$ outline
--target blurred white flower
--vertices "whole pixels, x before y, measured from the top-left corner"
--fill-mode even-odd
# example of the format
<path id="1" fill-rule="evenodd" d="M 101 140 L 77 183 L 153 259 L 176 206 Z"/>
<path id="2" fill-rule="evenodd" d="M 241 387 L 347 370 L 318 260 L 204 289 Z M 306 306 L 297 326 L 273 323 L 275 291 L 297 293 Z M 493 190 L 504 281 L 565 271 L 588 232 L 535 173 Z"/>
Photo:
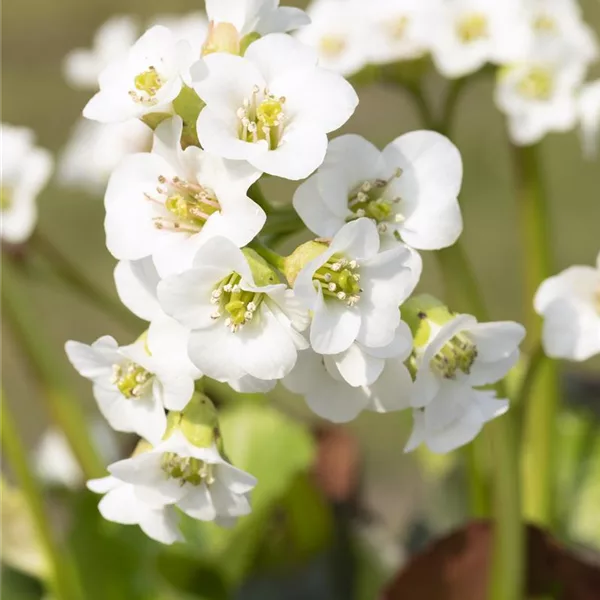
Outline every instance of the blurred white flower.
<path id="1" fill-rule="evenodd" d="M 585 76 L 585 64 L 568 55 L 545 51 L 540 47 L 537 53 L 531 55 L 528 59 L 500 69 L 498 73 L 495 94 L 495 101 L 499 109 L 507 115 L 510 137 L 517 145 L 527 145 L 537 143 L 549 132 L 563 132 L 573 129 L 577 122 L 577 92 Z"/>
<path id="2" fill-rule="evenodd" d="M 200 58 L 202 46 L 205 42 L 209 27 L 209 23 L 205 13 L 200 11 L 182 15 L 180 14 L 167 14 L 157 15 L 152 21 L 152 25 L 160 25 L 169 29 L 172 33 L 174 38 L 178 40 L 187 40 L 193 51 L 193 55 Z"/>
<path id="3" fill-rule="evenodd" d="M 130 48 L 126 54 L 115 59 L 101 72 L 98 78 L 100 89 L 84 107 L 83 116 L 89 119 L 107 123 L 124 121 L 153 112 L 170 112 L 172 102 L 178 95 L 184 82 L 189 80 L 189 67 L 198 58 L 187 40 L 175 38 L 169 29 L 161 26 L 154 26 L 143 34 Z M 196 72 L 199 72 L 201 62 L 196 65 Z"/>
<path id="4" fill-rule="evenodd" d="M 214 443 L 208 447 L 200 447 L 190 442 L 181 430 L 175 430 L 170 436 L 148 451 L 110 465 L 108 469 L 113 477 L 132 486 L 131 496 L 151 508 L 160 511 L 166 507 L 175 506 L 192 518 L 204 521 L 235 518 L 249 514 L 251 510 L 247 495 L 256 486 L 256 479 L 251 475 L 229 464 L 222 456 Z M 124 512 L 127 507 L 127 499 L 120 499 L 118 508 Z"/>
<path id="5" fill-rule="evenodd" d="M 26 241 L 33 231 L 37 220 L 37 211 L 36 198 L 49 179 L 52 169 L 53 162 L 49 152 L 34 145 L 35 139 L 33 131 L 24 127 L 18 127 L 2 123 L 0 127 L 0 138 L 2 161 L 2 179 L 0 191 L 0 236 L 3 241 L 16 244 Z"/>
<path id="6" fill-rule="evenodd" d="M 194 391 L 194 379 L 200 375 L 186 356 L 187 336 L 185 330 L 166 317 L 152 322 L 147 334 L 131 345 L 119 347 L 116 341 L 110 336 L 104 336 L 90 346 L 74 341 L 68 341 L 65 347 L 68 358 L 80 374 L 93 382 L 94 395 L 100 410 L 111 426 L 117 431 L 134 432 L 153 444 L 162 438 L 166 427 L 165 408 L 169 410 L 182 410 L 191 398 Z"/>
<path id="7" fill-rule="evenodd" d="M 307 316 L 296 304 L 292 292 L 279 282 L 274 273 L 262 260 L 247 251 L 243 252 L 226 238 L 215 237 L 202 245 L 194 259 L 192 268 L 178 275 L 167 277 L 159 284 L 158 293 L 163 310 L 191 330 L 188 350 L 191 360 L 208 376 L 221 381 L 241 380 L 248 375 L 259 379 L 272 380 L 285 376 L 294 366 L 298 349 L 305 347 L 306 343 L 298 331 L 306 327 Z"/>
<path id="8" fill-rule="evenodd" d="M 183 541 L 183 537 L 179 531 L 177 521 L 178 516 L 174 506 L 170 505 L 155 507 L 141 500 L 136 494 L 135 486 L 124 482 L 112 476 L 87 481 L 87 486 L 91 491 L 104 495 L 98 506 L 101 515 L 107 520 L 126 525 L 138 525 L 151 538 L 164 544 L 171 544 L 178 541 Z"/>
<path id="9" fill-rule="evenodd" d="M 546 280 L 541 284 L 534 298 L 535 311 L 544 318 L 542 340 L 545 353 L 552 358 L 562 358 L 575 361 L 584 361 L 595 355 L 600 353 L 600 253 L 597 258 L 596 266 L 573 266 Z"/>
<path id="10" fill-rule="evenodd" d="M 401 239 L 407 244 L 417 249 L 433 250 L 452 245 L 462 232 L 462 218 L 457 199 L 462 181 L 462 162 L 459 150 L 445 137 L 432 131 L 416 131 L 400 136 L 381 151 L 361 136 L 345 135 L 334 139 L 329 145 L 324 162 L 315 174 L 299 186 L 293 198 L 294 207 L 308 228 L 320 236 L 332 237 L 349 221 L 366 216 L 375 223 L 382 238 Z"/>
<path id="11" fill-rule="evenodd" d="M 597 153 L 598 139 L 600 136 L 600 79 L 583 85 L 579 92 L 578 103 L 578 111 L 581 130 L 582 145 L 585 158 L 591 159 L 595 158 Z"/>
<path id="12" fill-rule="evenodd" d="M 152 153 L 137 154 L 126 157 L 110 178 L 105 198 L 106 212 L 105 226 L 107 247 L 116 258 L 122 260 L 137 260 L 151 255 L 161 276 L 183 271 L 190 266 L 196 250 L 203 242 L 216 235 L 227 237 L 240 246 L 249 242 L 261 229 L 266 219 L 264 211 L 247 196 L 247 190 L 260 176 L 260 172 L 244 162 L 226 160 L 194 146 L 182 150 L 180 143 L 182 124 L 181 117 L 174 117 L 160 124 L 155 131 Z"/>
<path id="13" fill-rule="evenodd" d="M 338 73 L 344 76 L 349 76 L 359 71 L 367 64 L 369 43 L 375 43 L 365 22 L 372 6 L 366 11 L 363 0 L 315 0 L 309 6 L 307 11 L 311 21 L 309 25 L 299 30 L 295 35 L 300 41 L 314 49 L 318 54 L 320 66 Z"/>
<path id="14" fill-rule="evenodd" d="M 113 17 L 100 26 L 95 35 L 91 49 L 78 48 L 71 51 L 65 58 L 63 64 L 63 72 L 68 83 L 74 87 L 88 89 L 98 89 L 98 77 L 106 67 L 116 59 L 123 57 L 134 43 L 139 34 L 139 23 L 133 17 L 125 15 Z"/>
<path id="15" fill-rule="evenodd" d="M 206 104 L 198 119 L 197 130 L 201 144 L 207 151 L 226 158 L 247 161 L 261 171 L 289 179 L 301 179 L 313 172 L 322 163 L 327 147 L 327 133 L 339 129 L 350 117 L 358 104 L 358 98 L 352 86 L 339 75 L 318 67 L 316 53 L 295 39 L 285 34 L 271 34 L 251 44 L 243 57 L 223 53 L 209 54 L 204 62 L 210 73 L 204 80 L 202 67 L 199 82 L 194 80 L 193 87 Z"/>
<path id="16" fill-rule="evenodd" d="M 441 74 L 449 78 L 458 78 L 476 71 L 489 62 L 503 64 L 521 56 L 526 48 L 527 40 L 527 27 L 521 12 L 522 4 L 515 0 L 450 0 L 441 5 L 428 26 L 430 50 L 436 67 Z"/>
<path id="17" fill-rule="evenodd" d="M 118 123 L 103 123 L 81 119 L 77 123 L 60 157 L 58 167 L 58 178 L 63 185 L 82 188 L 92 193 L 101 194 L 105 188 L 111 174 L 124 157 L 132 153 L 148 151 L 152 143 L 152 130 L 136 118 Z"/>
<path id="18" fill-rule="evenodd" d="M 400 324 L 399 306 L 412 292 L 416 283 L 407 264 L 411 256 L 410 251 L 401 244 L 382 250 L 376 226 L 369 219 L 360 218 L 347 224 L 339 230 L 328 247 L 324 246 L 323 252 L 304 266 L 294 282 L 294 293 L 306 310 L 312 311 L 312 320 L 310 328 L 310 342 L 314 351 L 320 354 L 338 354 L 347 350 L 356 341 L 369 348 L 381 348 L 391 343 Z"/>
<path id="19" fill-rule="evenodd" d="M 457 384 L 448 388 L 446 393 L 442 396 L 436 396 L 432 402 L 423 409 L 417 409 L 413 411 L 413 428 L 412 433 L 405 447 L 405 452 L 410 452 L 423 443 L 433 452 L 443 454 L 470 443 L 478 435 L 486 423 L 504 414 L 509 408 L 508 400 L 497 399 L 494 391 L 482 390 L 475 390 L 467 386 Z"/>

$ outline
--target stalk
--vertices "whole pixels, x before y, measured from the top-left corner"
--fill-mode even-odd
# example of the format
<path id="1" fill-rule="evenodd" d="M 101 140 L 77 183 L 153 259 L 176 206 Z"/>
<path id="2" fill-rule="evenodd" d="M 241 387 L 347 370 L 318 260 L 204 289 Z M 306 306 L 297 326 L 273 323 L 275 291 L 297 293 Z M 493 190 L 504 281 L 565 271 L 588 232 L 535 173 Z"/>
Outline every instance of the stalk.
<path id="1" fill-rule="evenodd" d="M 51 529 L 45 508 L 41 490 L 36 479 L 31 470 L 25 448 L 18 434 L 18 430 L 7 401 L 0 390 L 1 408 L 1 427 L 2 447 L 6 458 L 26 500 L 39 545 L 46 560 L 48 583 L 54 597 L 58 600 L 83 600 L 83 596 L 74 565 L 69 554 L 64 547 L 59 546 Z"/>
<path id="2" fill-rule="evenodd" d="M 19 284 L 8 261 L 5 261 L 3 267 L 2 295 L 3 313 L 16 340 L 20 345 L 27 358 L 27 364 L 33 373 L 53 420 L 63 432 L 86 478 L 100 477 L 105 474 L 104 463 L 93 444 L 79 400 L 70 395 L 63 380 L 61 359 L 65 361 L 64 355 L 47 346 L 36 314 L 31 308 L 27 298 L 19 289 Z"/>

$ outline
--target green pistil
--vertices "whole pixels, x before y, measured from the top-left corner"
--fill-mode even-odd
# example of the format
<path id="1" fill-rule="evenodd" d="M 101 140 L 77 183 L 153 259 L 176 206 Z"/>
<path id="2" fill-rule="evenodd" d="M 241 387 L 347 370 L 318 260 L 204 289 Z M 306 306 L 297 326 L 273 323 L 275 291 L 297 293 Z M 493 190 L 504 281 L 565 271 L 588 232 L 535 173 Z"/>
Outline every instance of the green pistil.
<path id="1" fill-rule="evenodd" d="M 348 200 L 348 206 L 353 214 L 347 221 L 353 220 L 357 218 L 366 217 L 375 221 L 378 225 L 380 230 L 384 232 L 387 227 L 386 223 L 401 220 L 401 216 L 394 211 L 393 205 L 399 203 L 401 199 L 399 197 L 391 198 L 387 198 L 387 192 L 392 182 L 401 176 L 403 170 L 399 169 L 387 180 L 371 180 L 365 181 L 352 191 Z"/>
<path id="2" fill-rule="evenodd" d="M 457 334 L 443 346 L 441 350 L 435 355 L 431 362 L 431 367 L 443 377 L 447 379 L 455 379 L 458 371 L 469 374 L 472 366 L 477 357 L 477 347 L 463 334 Z"/>
<path id="3" fill-rule="evenodd" d="M 138 398 L 142 395 L 153 378 L 153 374 L 147 371 L 143 367 L 133 362 L 129 362 L 126 366 L 118 365 L 113 365 L 113 374 L 112 381 L 124 397 L 128 399 Z"/>
<path id="4" fill-rule="evenodd" d="M 191 457 L 183 457 L 171 452 L 163 454 L 161 465 L 162 470 L 166 473 L 169 478 L 179 479 L 182 486 L 186 483 L 197 486 L 204 482 L 209 486 L 215 481 L 213 470 L 213 465 L 206 463 L 199 459 Z"/>
<path id="5" fill-rule="evenodd" d="M 251 321 L 254 317 L 256 311 L 264 299 L 264 294 L 242 290 L 239 284 L 241 277 L 238 273 L 233 273 L 225 278 L 216 286 L 211 295 L 211 303 L 215 305 L 216 309 L 212 316 L 215 320 L 225 316 L 225 324 L 232 332 L 236 332 L 239 328 Z"/>
<path id="6" fill-rule="evenodd" d="M 360 298 L 361 289 L 360 286 L 360 275 L 358 272 L 358 266 L 356 260 L 349 260 L 338 255 L 334 255 L 321 267 L 316 272 L 312 279 L 320 283 L 324 296 L 337 299 L 345 302 L 351 306 L 357 303 Z"/>
<path id="7" fill-rule="evenodd" d="M 13 200 L 11 191 L 6 187 L 2 186 L 0 189 L 0 210 L 4 211 L 10 209 L 12 205 Z"/>
<path id="8" fill-rule="evenodd" d="M 267 141 L 270 150 L 276 149 L 280 142 L 284 127 L 285 120 L 284 107 L 286 101 L 285 97 L 277 97 L 273 95 L 266 89 L 261 93 L 259 88 L 255 87 L 251 97 L 245 100 L 242 107 L 238 108 L 237 115 L 239 120 L 238 133 L 240 139 L 247 142 L 254 143 L 262 140 Z"/>

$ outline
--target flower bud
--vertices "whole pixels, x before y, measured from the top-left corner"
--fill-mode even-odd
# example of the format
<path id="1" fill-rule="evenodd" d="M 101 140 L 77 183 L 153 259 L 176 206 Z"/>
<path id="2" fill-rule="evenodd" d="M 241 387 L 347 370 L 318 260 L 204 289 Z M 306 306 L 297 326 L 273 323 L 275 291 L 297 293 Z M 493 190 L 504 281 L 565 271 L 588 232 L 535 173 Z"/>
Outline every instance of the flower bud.
<path id="1" fill-rule="evenodd" d="M 432 295 L 422 294 L 412 298 L 402 305 L 401 310 L 403 319 L 409 326 L 413 335 L 415 349 L 424 346 L 428 341 L 432 331 L 432 325 L 439 328 L 454 317 L 453 313 L 439 300 Z"/>
<path id="2" fill-rule="evenodd" d="M 207 448 L 215 444 L 219 450 L 222 443 L 219 426 L 218 413 L 212 401 L 205 394 L 195 393 L 183 411 L 178 412 L 174 411 L 169 413 L 167 421 L 167 428 L 164 439 L 168 438 L 176 431 L 180 431 L 190 443 L 198 447 Z"/>
<path id="3" fill-rule="evenodd" d="M 259 255 L 251 248 L 244 248 L 242 251 L 249 265 L 256 285 L 261 287 L 280 283 L 280 281 L 275 270 L 270 266 L 268 262 Z"/>
<path id="4" fill-rule="evenodd" d="M 285 258 L 285 262 L 283 272 L 290 286 L 293 286 L 296 278 L 306 264 L 324 252 L 328 246 L 324 242 L 309 241 L 296 248 L 292 254 Z"/>
<path id="5" fill-rule="evenodd" d="M 238 55 L 240 54 L 240 36 L 235 26 L 230 23 L 215 23 L 211 21 L 207 37 L 202 49 L 202 56 L 219 52 L 223 52 Z"/>

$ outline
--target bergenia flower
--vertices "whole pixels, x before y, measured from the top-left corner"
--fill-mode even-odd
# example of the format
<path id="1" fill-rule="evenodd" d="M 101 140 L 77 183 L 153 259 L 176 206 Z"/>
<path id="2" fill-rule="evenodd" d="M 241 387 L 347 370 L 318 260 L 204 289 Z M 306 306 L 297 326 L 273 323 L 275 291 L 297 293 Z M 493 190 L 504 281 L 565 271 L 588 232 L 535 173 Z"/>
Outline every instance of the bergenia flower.
<path id="1" fill-rule="evenodd" d="M 138 118 L 152 112 L 171 112 L 171 103 L 178 96 L 185 81 L 189 81 L 189 68 L 198 58 L 187 40 L 177 40 L 169 30 L 161 26 L 154 26 L 143 34 L 130 49 L 126 55 L 116 58 L 100 74 L 98 80 L 100 89 L 84 107 L 83 117 L 105 123 L 124 121 L 133 118 Z M 201 63 L 197 63 L 195 71 L 197 77 L 201 69 Z"/>
<path id="2" fill-rule="evenodd" d="M 98 506 L 99 511 L 106 520 L 125 525 L 138 525 L 146 535 L 155 540 L 168 545 L 184 540 L 178 528 L 178 517 L 176 509 L 171 505 L 165 505 L 157 508 L 141 500 L 136 494 L 135 486 L 120 480 L 112 476 L 87 481 L 87 487 L 93 492 L 104 495 Z"/>
<path id="3" fill-rule="evenodd" d="M 179 142 L 182 130 L 181 117 L 174 117 L 160 124 L 156 129 L 152 152 L 136 154 L 125 158 L 110 179 L 105 198 L 106 212 L 105 226 L 109 251 L 119 260 L 138 260 L 148 256 L 152 256 L 159 274 L 164 275 L 179 272 L 189 267 L 197 248 L 208 239 L 216 235 L 227 237 L 240 246 L 249 242 L 261 229 L 266 219 L 264 211 L 247 196 L 247 190 L 260 176 L 260 172 L 244 162 L 226 160 L 194 146 L 182 150 Z"/>
<path id="4" fill-rule="evenodd" d="M 329 145 L 324 162 L 315 174 L 299 186 L 293 198 L 294 207 L 308 228 L 318 235 L 325 237 L 333 237 L 345 223 L 363 217 L 370 219 L 375 223 L 382 238 L 401 239 L 413 248 L 426 250 L 439 249 L 453 244 L 462 231 L 462 218 L 457 199 L 462 180 L 462 161 L 459 151 L 449 139 L 437 133 L 429 131 L 416 131 L 400 136 L 381 151 L 363 137 L 356 135 L 344 135 L 333 140 Z"/>
<path id="5" fill-rule="evenodd" d="M 48 151 L 34 145 L 34 133 L 28 128 L 14 126 L 2 123 L 0 127 L 0 138 L 2 158 L 2 181 L 0 199 L 0 236 L 3 241 L 15 244 L 25 242 L 34 230 L 38 215 L 36 201 L 38 195 L 49 179 L 52 169 L 53 161 Z"/>
<path id="6" fill-rule="evenodd" d="M 371 4 L 366 11 L 363 2 L 354 0 L 315 0 L 309 6 L 307 11 L 311 21 L 309 25 L 299 30 L 296 34 L 297 39 L 314 49 L 318 54 L 320 66 L 345 76 L 351 75 L 361 70 L 368 62 L 368 50 L 371 43 L 376 43 L 370 35 L 370 30 L 365 25 L 365 20 L 372 8 Z"/>
<path id="7" fill-rule="evenodd" d="M 263 172 L 294 180 L 306 177 L 322 163 L 327 147 L 327 134 L 341 127 L 353 113 L 358 103 L 357 95 L 349 83 L 340 76 L 317 66 L 317 54 L 287 34 L 271 34 L 251 44 L 243 57 L 224 53 L 208 54 L 200 67 L 200 81 L 196 79 L 196 66 L 192 69 L 194 89 L 206 104 L 198 119 L 197 131 L 201 144 L 206 151 L 228 159 L 245 160 Z M 208 76 L 204 78 L 204 66 L 208 67 Z"/>
<path id="8" fill-rule="evenodd" d="M 423 443 L 433 452 L 441 454 L 446 453 L 465 445 L 472 441 L 480 432 L 486 423 L 504 414 L 509 408 L 508 400 L 496 398 L 495 392 L 491 390 L 475 390 L 467 386 L 456 385 L 449 388 L 444 396 L 436 396 L 432 402 L 423 409 L 413 410 L 413 428 L 412 433 L 405 447 L 405 452 L 410 452 Z"/>
<path id="9" fill-rule="evenodd" d="M 197 253 L 192 268 L 180 274 L 164 278 L 158 286 L 159 299 L 165 312 L 170 315 L 191 331 L 188 349 L 190 358 L 204 374 L 220 381 L 240 380 L 249 375 L 259 379 L 272 380 L 285 376 L 294 366 L 298 350 L 307 344 L 298 332 L 306 327 L 307 316 L 297 305 L 291 290 L 279 282 L 274 272 L 258 256 L 253 256 L 249 250 L 243 252 L 226 238 L 215 237 L 204 244 Z"/>
<path id="10" fill-rule="evenodd" d="M 103 70 L 113 62 L 125 56 L 139 35 L 139 24 L 132 16 L 120 15 L 111 18 L 99 27 L 94 36 L 92 49 L 77 48 L 73 50 L 65 57 L 63 65 L 64 75 L 68 83 L 74 87 L 94 90 L 98 88 L 98 79 Z"/>
<path id="11" fill-rule="evenodd" d="M 600 353 L 600 253 L 595 266 L 573 266 L 544 281 L 539 288 L 534 299 L 535 311 L 544 318 L 542 337 L 543 348 L 547 355 L 556 358 L 562 358 L 575 361 L 584 361 Z"/>
<path id="12" fill-rule="evenodd" d="M 314 351 L 320 354 L 338 354 L 344 352 L 356 341 L 366 347 L 381 348 L 391 343 L 400 324 L 399 306 L 413 291 L 416 281 L 407 265 L 411 257 L 410 251 L 400 243 L 381 251 L 378 231 L 373 222 L 365 218 L 360 218 L 345 225 L 317 257 L 311 260 L 302 268 L 294 282 L 294 291 L 299 302 L 308 310 L 312 311 L 312 320 L 310 328 L 310 342 Z"/>

